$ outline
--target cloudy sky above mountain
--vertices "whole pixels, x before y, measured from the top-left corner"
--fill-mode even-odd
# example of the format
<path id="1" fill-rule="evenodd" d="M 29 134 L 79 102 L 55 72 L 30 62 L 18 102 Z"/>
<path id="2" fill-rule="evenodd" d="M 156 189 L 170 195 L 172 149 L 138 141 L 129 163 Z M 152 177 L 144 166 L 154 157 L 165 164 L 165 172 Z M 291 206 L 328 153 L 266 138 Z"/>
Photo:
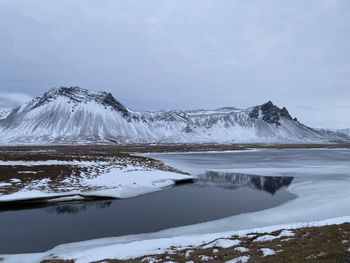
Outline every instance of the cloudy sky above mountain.
<path id="1" fill-rule="evenodd" d="M 307 125 L 334 128 L 350 127 L 350 4 L 349 0 L 248 0 L 182 0 L 114 1 L 77 0 L 73 1 L 57 0 L 1 0 L 0 8 L 0 107 L 13 106 L 56 86 L 78 86 L 89 89 L 111 91 L 115 97 L 132 109 L 168 109 L 213 108 L 230 105 L 244 108 L 270 100 L 281 106 L 286 106 L 292 114 Z"/>

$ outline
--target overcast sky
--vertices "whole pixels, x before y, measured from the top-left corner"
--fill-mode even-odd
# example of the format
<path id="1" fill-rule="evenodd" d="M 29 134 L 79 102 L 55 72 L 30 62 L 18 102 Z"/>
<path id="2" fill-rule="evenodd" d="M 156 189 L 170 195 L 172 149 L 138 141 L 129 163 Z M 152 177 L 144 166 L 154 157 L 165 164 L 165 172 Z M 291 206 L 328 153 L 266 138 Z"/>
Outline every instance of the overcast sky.
<path id="1" fill-rule="evenodd" d="M 0 107 L 13 106 L 56 86 L 78 86 L 96 91 L 103 90 L 112 92 L 115 97 L 130 108 L 138 110 L 212 108 L 231 106 L 243 108 L 271 100 L 279 106 L 286 106 L 292 115 L 308 125 L 316 127 L 343 128 L 350 126 L 350 0 L 243 0 L 239 1 L 231 0 L 149 0 L 145 1 L 111 0 L 0 0 Z"/>

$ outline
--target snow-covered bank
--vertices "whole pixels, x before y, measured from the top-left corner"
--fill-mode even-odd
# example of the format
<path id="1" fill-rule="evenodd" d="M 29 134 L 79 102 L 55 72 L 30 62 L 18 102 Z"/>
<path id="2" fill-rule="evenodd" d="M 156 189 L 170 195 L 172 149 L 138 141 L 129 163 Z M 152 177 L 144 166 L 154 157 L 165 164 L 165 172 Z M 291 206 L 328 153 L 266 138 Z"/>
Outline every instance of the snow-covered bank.
<path id="1" fill-rule="evenodd" d="M 59 182 L 57 186 L 53 189 L 51 185 L 51 179 L 46 178 L 34 180 L 15 191 L 8 194 L 0 192 L 0 202 L 19 201 L 42 198 L 53 199 L 50 201 L 67 201 L 71 198 L 76 200 L 77 196 L 84 197 L 100 197 L 123 198 L 128 198 L 157 191 L 170 187 L 179 181 L 190 180 L 194 177 L 177 173 L 134 166 L 105 167 L 101 168 L 101 165 L 106 165 L 106 162 L 71 162 L 49 161 L 34 162 L 14 161 L 8 162 L 0 162 L 0 165 L 5 165 L 9 166 L 14 165 L 34 166 L 45 165 L 67 165 L 83 167 L 90 169 L 89 173 L 83 172 L 78 176 L 72 175 Z M 21 179 L 0 182 L 0 189 L 4 187 L 11 187 L 21 183 Z"/>
<path id="2" fill-rule="evenodd" d="M 240 239 L 232 239 L 232 237 L 241 238 L 254 238 L 253 242 L 268 242 L 272 240 L 281 239 L 287 240 L 294 237 L 294 230 L 302 228 L 319 227 L 350 222 L 350 216 L 326 220 L 303 223 L 299 223 L 271 226 L 267 227 L 225 232 L 210 234 L 203 234 L 180 236 L 164 238 L 134 241 L 130 242 L 118 240 L 118 238 L 109 238 L 62 245 L 43 253 L 11 255 L 0 255 L 4 263 L 15 263 L 19 262 L 36 263 L 46 259 L 74 259 L 74 263 L 87 263 L 107 259 L 118 259 L 122 260 L 150 255 L 159 255 L 165 253 L 175 253 L 180 250 L 188 249 L 192 251 L 197 248 L 207 248 L 216 247 L 227 248 L 236 246 L 241 253 L 247 252 L 246 248 L 239 247 L 240 243 Z M 282 231 L 277 235 L 271 234 L 277 231 Z"/>

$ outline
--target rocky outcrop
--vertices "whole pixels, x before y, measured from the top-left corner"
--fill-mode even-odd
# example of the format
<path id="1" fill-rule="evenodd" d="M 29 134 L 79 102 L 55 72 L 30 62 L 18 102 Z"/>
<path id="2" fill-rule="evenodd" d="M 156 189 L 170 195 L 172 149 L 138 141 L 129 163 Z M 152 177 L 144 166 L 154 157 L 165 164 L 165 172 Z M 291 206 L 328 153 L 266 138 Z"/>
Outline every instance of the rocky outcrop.
<path id="1" fill-rule="evenodd" d="M 284 106 L 282 109 L 273 104 L 270 100 L 266 103 L 252 108 L 249 114 L 250 117 L 254 119 L 261 119 L 268 123 L 277 125 L 278 126 L 282 124 L 279 122 L 281 118 L 284 118 L 292 121 L 293 119 L 286 108 Z M 296 119 L 293 121 L 297 121 L 297 119 Z"/>

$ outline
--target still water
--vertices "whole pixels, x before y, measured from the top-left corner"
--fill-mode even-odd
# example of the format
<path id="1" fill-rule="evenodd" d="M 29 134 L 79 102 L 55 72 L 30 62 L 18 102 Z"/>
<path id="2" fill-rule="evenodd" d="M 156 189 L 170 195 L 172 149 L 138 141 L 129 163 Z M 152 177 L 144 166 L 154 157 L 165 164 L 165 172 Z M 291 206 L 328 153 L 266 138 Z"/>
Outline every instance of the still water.
<path id="1" fill-rule="evenodd" d="M 113 200 L 82 203 L 73 203 L 29 209 L 9 211 L 0 211 L 0 254 L 38 252 L 47 250 L 60 244 L 99 238 L 151 232 L 173 227 L 199 223 L 222 218 L 242 213 L 252 212 L 277 206 L 295 197 L 284 188 L 292 183 L 294 177 L 264 177 L 233 173 L 204 172 L 195 183 L 181 185 L 159 192 L 124 200 Z"/>

